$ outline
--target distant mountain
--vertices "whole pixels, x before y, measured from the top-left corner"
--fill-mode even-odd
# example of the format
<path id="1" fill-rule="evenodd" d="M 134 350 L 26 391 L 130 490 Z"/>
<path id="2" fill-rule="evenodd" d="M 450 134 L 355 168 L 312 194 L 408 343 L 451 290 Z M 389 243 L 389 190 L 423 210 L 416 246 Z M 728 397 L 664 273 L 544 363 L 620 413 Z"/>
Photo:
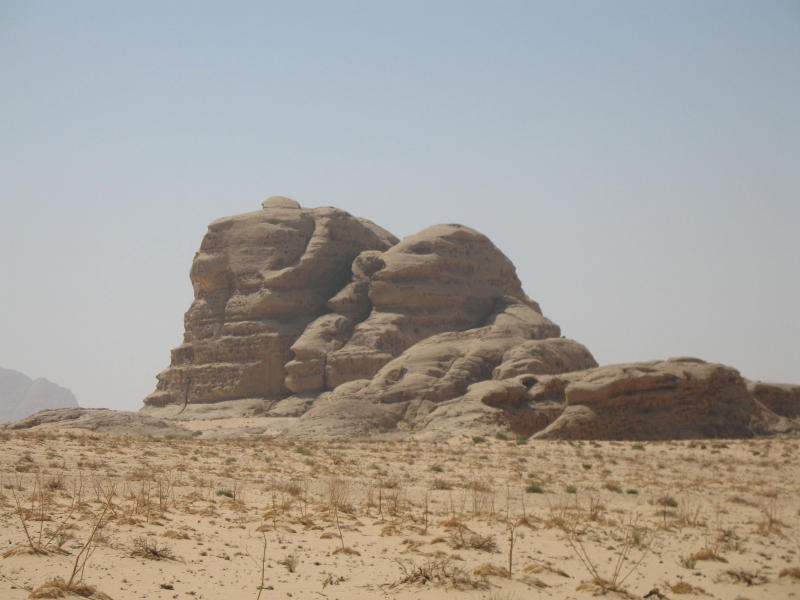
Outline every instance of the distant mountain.
<path id="1" fill-rule="evenodd" d="M 15 422 L 45 409 L 79 407 L 77 400 L 71 391 L 56 384 L 44 378 L 33 380 L 24 374 L 17 371 L 0 368 L 0 423 Z"/>

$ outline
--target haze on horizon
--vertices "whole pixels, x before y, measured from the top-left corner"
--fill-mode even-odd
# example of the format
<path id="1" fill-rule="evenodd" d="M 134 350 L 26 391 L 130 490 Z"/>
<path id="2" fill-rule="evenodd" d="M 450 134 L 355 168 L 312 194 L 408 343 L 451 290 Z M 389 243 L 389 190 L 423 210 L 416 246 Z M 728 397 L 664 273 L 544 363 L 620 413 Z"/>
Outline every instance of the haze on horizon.
<path id="1" fill-rule="evenodd" d="M 51 380 L 73 391 L 81 405 L 137 410 L 182 337 L 184 314 L 193 298 L 187 272 L 209 221 L 256 209 L 267 196 L 285 195 L 307 206 L 333 205 L 374 221 L 401 238 L 439 222 L 460 222 L 487 234 L 516 265 L 524 289 L 568 336 L 586 344 L 601 365 L 688 355 L 733 366 L 749 379 L 800 383 L 800 10 L 798 2 L 486 2 L 60 3 L 0 1 L 0 367 Z"/>

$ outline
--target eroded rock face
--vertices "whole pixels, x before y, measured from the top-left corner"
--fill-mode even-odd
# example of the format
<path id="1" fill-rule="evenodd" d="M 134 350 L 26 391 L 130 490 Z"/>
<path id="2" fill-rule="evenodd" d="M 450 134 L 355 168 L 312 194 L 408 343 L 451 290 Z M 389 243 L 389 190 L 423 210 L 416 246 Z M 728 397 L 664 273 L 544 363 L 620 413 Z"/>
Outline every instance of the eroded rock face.
<path id="1" fill-rule="evenodd" d="M 352 278 L 351 270 L 354 259 L 367 250 L 385 251 L 398 240 L 376 225 L 335 208 L 308 209 L 289 199 L 274 196 L 263 203 L 263 210 L 217 220 L 210 224 L 190 271 L 195 298 L 185 317 L 184 343 L 173 351 L 170 367 L 160 374 L 157 390 L 145 399 L 145 404 L 153 406 L 208 402 L 251 397 L 279 396 L 287 394 L 285 365 L 294 358 L 291 348 L 309 324 L 328 311 L 326 305 Z"/>

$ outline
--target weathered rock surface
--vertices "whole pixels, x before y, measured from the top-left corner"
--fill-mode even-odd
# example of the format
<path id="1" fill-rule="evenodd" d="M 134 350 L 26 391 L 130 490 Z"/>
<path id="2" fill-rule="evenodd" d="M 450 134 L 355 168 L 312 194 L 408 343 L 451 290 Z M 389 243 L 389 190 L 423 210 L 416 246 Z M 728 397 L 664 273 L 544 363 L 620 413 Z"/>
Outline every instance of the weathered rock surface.
<path id="1" fill-rule="evenodd" d="M 184 343 L 173 351 L 171 366 L 158 376 L 158 389 L 144 401 L 149 414 L 175 421 L 236 421 L 234 431 L 256 434 L 270 431 L 298 437 L 332 437 L 370 434 L 380 430 L 402 431 L 421 439 L 444 439 L 460 433 L 487 434 L 506 430 L 525 437 L 591 439 L 655 439 L 705 437 L 749 437 L 793 429 L 800 410 L 800 387 L 745 382 L 735 369 L 687 358 L 600 367 L 585 346 L 561 336 L 560 328 L 543 315 L 537 303 L 526 296 L 510 260 L 483 234 L 459 224 L 436 225 L 400 241 L 376 225 L 334 208 L 307 209 L 287 198 L 273 197 L 263 203 L 263 210 L 213 221 L 189 272 L 196 296 L 186 316 Z"/>
<path id="2" fill-rule="evenodd" d="M 465 331 L 439 334 L 416 344 L 385 366 L 370 380 L 364 379 L 336 388 L 324 402 L 315 403 L 292 428 L 292 435 L 313 434 L 321 429 L 319 422 L 325 422 L 329 435 L 352 435 L 383 427 L 392 427 L 401 418 L 413 428 L 441 403 L 463 395 L 471 384 L 491 379 L 499 370 L 510 351 L 525 346 L 531 359 L 527 362 L 534 372 L 551 372 L 558 360 L 565 371 L 597 365 L 587 348 L 573 341 L 549 336 L 558 335 L 559 329 L 528 304 L 508 296 L 495 304 L 495 311 L 486 318 L 486 326 Z M 551 358 L 550 365 L 532 358 L 538 356 Z M 352 415 L 347 418 L 332 419 L 333 415 Z M 515 357 L 524 355 L 524 351 L 519 350 Z M 352 418 L 353 414 L 361 414 L 360 418 Z"/>
<path id="3" fill-rule="evenodd" d="M 419 342 L 440 333 L 464 331 L 484 326 L 488 317 L 496 313 L 496 304 L 510 298 L 530 307 L 534 313 L 540 314 L 538 306 L 523 292 L 513 264 L 487 237 L 470 228 L 454 224 L 433 226 L 407 238 L 380 256 L 383 266 L 373 274 L 368 296 L 375 308 L 365 321 L 356 326 L 352 336 L 342 349 L 329 353 L 326 374 L 329 390 L 349 381 L 372 378 L 385 365 Z M 560 335 L 557 326 L 543 319 L 542 324 L 547 330 L 540 333 L 543 338 Z"/>
<path id="4" fill-rule="evenodd" d="M 33 380 L 22 373 L 12 370 L 0 368 L 0 423 L 15 422 L 44 409 L 68 407 L 79 407 L 78 403 L 71 391 L 43 378 Z"/>
<path id="5" fill-rule="evenodd" d="M 310 323 L 327 312 L 326 303 L 352 280 L 352 263 L 363 251 L 388 249 L 398 240 L 372 223 L 335 208 L 306 209 L 290 199 L 274 197 L 264 202 L 262 210 L 217 220 L 211 223 L 192 265 L 190 276 L 196 297 L 185 317 L 184 343 L 173 351 L 170 367 L 159 375 L 157 390 L 144 400 L 148 406 L 213 402 L 231 399 L 288 394 L 285 365 L 295 357 L 290 349 Z"/>
<path id="6" fill-rule="evenodd" d="M 160 436 L 187 437 L 192 435 L 192 431 L 165 419 L 157 418 L 135 412 L 117 411 L 106 409 L 64 408 L 44 410 L 5 427 L 9 430 L 44 429 L 76 429 L 106 434 L 138 436 Z"/>

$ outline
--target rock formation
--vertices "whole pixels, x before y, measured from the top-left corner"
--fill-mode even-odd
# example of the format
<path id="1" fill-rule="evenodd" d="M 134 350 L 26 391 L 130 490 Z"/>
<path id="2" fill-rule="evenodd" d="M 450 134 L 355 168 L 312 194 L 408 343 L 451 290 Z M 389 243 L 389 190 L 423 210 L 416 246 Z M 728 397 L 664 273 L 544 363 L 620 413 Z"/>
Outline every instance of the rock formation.
<path id="1" fill-rule="evenodd" d="M 33 380 L 22 373 L 12 370 L 0 368 L 0 423 L 19 421 L 41 410 L 59 408 L 79 407 L 78 402 L 70 390 L 59 386 L 43 378 Z"/>
<path id="2" fill-rule="evenodd" d="M 483 234 L 459 224 L 436 225 L 400 241 L 377 225 L 334 208 L 305 209 L 292 200 L 276 196 L 264 202 L 262 210 L 213 221 L 189 272 L 196 296 L 186 316 L 184 343 L 172 352 L 171 366 L 159 375 L 157 390 L 145 399 L 145 411 L 183 421 L 208 412 L 193 407 L 223 403 L 225 415 L 239 406 L 244 414 L 279 420 L 289 436 L 352 436 L 400 426 L 421 439 L 442 439 L 459 432 L 489 433 L 500 430 L 543 438 L 648 439 L 700 437 L 745 437 L 792 429 L 800 412 L 800 387 L 748 383 L 733 369 L 691 358 L 599 367 L 586 346 L 562 337 L 558 326 L 543 316 L 538 304 L 525 295 L 512 262 Z"/>

